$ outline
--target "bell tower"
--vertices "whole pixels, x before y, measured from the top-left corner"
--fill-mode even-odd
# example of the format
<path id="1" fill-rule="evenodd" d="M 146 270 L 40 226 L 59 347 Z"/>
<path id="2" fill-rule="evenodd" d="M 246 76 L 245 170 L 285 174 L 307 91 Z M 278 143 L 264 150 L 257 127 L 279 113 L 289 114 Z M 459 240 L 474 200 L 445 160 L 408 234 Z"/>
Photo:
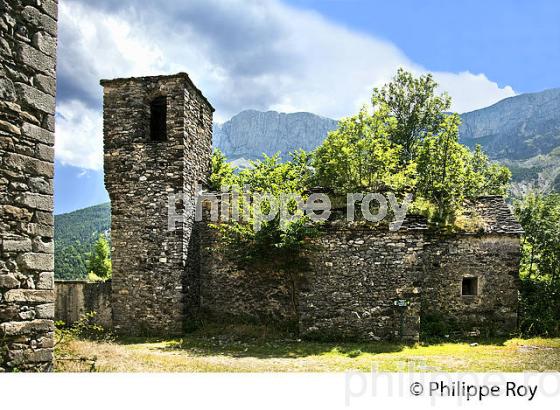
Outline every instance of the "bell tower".
<path id="1" fill-rule="evenodd" d="M 187 200 L 194 199 L 196 184 L 205 182 L 210 171 L 213 107 L 192 82 L 186 72 L 173 75 L 101 80 L 104 92 L 103 109 L 104 159 L 105 185 L 111 200 L 111 231 L 113 268 L 112 291 L 113 325 L 118 333 L 130 335 L 165 335 L 181 333 L 196 286 L 192 279 L 198 261 L 188 257 L 193 241 L 194 211 L 185 206 L 183 220 L 174 230 L 168 227 L 170 197 L 177 196 Z"/>

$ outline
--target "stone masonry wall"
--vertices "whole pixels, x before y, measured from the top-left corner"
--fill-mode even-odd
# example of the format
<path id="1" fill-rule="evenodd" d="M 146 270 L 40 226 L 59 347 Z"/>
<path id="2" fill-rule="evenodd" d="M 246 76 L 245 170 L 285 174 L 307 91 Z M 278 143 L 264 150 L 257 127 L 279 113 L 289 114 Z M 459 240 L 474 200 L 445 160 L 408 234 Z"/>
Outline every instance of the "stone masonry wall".
<path id="1" fill-rule="evenodd" d="M 484 235 L 460 235 L 429 237 L 425 253 L 422 300 L 422 314 L 424 319 L 433 316 L 454 321 L 457 328 L 469 331 L 476 327 L 492 334 L 505 335 L 516 329 L 519 281 L 518 274 L 520 255 L 520 240 L 518 235 L 488 234 Z M 478 281 L 478 294 L 474 296 L 462 296 L 462 281 L 463 277 L 475 277 Z"/>
<path id="2" fill-rule="evenodd" d="M 209 171 L 211 151 L 212 107 L 192 83 L 185 73 L 170 76 L 147 77 L 101 81 L 104 88 L 104 152 L 105 184 L 111 200 L 112 212 L 113 275 L 112 286 L 113 321 L 116 331 L 126 334 L 178 334 L 182 332 L 186 314 L 195 286 L 188 279 L 196 274 L 196 267 L 189 265 L 188 260 L 193 224 L 193 209 L 177 203 L 178 213 L 184 208 L 184 221 L 176 224 L 179 229 L 168 230 L 168 207 L 169 195 L 186 193 L 187 199 L 194 196 L 195 183 L 204 182 Z M 161 95 L 167 97 L 167 140 L 155 142 L 150 140 L 150 102 Z"/>
<path id="3" fill-rule="evenodd" d="M 200 307 L 198 318 L 202 320 L 218 321 L 251 322 L 292 326 L 297 323 L 298 285 L 298 279 L 289 273 L 274 266 L 274 260 L 249 266 L 240 266 L 228 256 L 227 251 L 220 245 L 219 232 L 205 224 L 200 224 L 201 243 L 200 247 L 201 263 L 199 283 L 200 287 Z"/>
<path id="4" fill-rule="evenodd" d="M 423 246 L 422 231 L 406 230 L 391 232 L 386 228 L 367 229 L 333 229 L 323 236 L 315 240 L 316 249 L 308 252 L 311 268 L 306 283 L 302 284 L 299 302 L 300 319 L 299 323 L 300 335 L 307 338 L 337 339 L 384 340 L 390 339 L 419 340 L 419 328 L 421 257 Z M 401 300 L 407 305 L 400 307 L 394 304 Z"/>
<path id="5" fill-rule="evenodd" d="M 56 78 L 57 0 L 0 0 L 0 232 L 0 371 L 47 371 L 52 369 L 54 324 L 53 235 L 53 221 L 54 125 Z"/>
<path id="6" fill-rule="evenodd" d="M 430 230 L 422 223 L 410 223 L 394 233 L 383 227 L 365 227 L 346 225 L 333 226 L 310 243 L 303 255 L 306 262 L 298 274 L 281 271 L 272 264 L 258 264 L 242 267 L 233 262 L 221 246 L 217 232 L 203 223 L 201 228 L 200 319 L 225 321 L 248 321 L 284 325 L 298 323 L 300 337 L 315 339 L 384 340 L 388 339 L 415 341 L 419 339 L 422 319 L 436 315 L 438 319 L 453 322 L 456 330 L 472 331 L 474 327 L 490 329 L 496 334 L 506 334 L 516 328 L 518 296 L 518 271 L 520 252 L 519 234 L 447 234 Z M 477 277 L 479 293 L 474 296 L 462 296 L 462 281 L 464 277 Z"/>
<path id="7" fill-rule="evenodd" d="M 55 320 L 64 322 L 68 327 L 76 322 L 86 313 L 95 312 L 92 322 L 102 326 L 107 329 L 112 328 L 111 289 L 111 281 L 105 282 L 89 282 L 84 280 L 70 281 L 57 281 L 55 283 L 56 296 L 55 311 Z"/>

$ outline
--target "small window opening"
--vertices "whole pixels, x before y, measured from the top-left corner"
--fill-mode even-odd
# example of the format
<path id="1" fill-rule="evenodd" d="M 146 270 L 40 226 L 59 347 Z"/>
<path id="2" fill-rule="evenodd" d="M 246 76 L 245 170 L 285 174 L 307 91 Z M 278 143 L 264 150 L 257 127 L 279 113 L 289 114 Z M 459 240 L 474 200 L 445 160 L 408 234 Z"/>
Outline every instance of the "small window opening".
<path id="1" fill-rule="evenodd" d="M 474 296 L 478 295 L 478 278 L 476 277 L 464 277 L 462 280 L 462 296 Z"/>
<path id="2" fill-rule="evenodd" d="M 151 101 L 150 108 L 150 141 L 165 141 L 167 138 L 166 120 L 167 114 L 167 97 L 158 97 Z"/>

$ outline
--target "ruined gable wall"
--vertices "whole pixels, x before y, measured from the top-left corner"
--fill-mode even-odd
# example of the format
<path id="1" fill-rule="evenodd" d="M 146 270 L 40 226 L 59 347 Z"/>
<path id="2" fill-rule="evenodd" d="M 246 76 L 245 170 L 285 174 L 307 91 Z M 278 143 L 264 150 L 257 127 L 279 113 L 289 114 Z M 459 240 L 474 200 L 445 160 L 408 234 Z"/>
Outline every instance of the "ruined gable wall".
<path id="1" fill-rule="evenodd" d="M 483 333 L 505 335 L 516 329 L 519 281 L 518 276 L 520 256 L 520 240 L 518 235 L 491 234 L 477 235 L 458 234 L 444 236 L 440 235 L 429 237 L 424 257 L 424 270 L 422 282 L 422 310 L 423 320 L 439 320 L 450 321 L 453 328 L 469 331 L 478 326 Z M 465 276 L 478 278 L 478 296 L 462 296 L 462 280 Z"/>
<path id="2" fill-rule="evenodd" d="M 56 80 L 57 2 L 52 0 L 34 1 L 0 0 L 0 239 L 0 370 L 48 371 L 52 369 L 54 324 L 53 235 L 53 223 L 54 123 Z"/>

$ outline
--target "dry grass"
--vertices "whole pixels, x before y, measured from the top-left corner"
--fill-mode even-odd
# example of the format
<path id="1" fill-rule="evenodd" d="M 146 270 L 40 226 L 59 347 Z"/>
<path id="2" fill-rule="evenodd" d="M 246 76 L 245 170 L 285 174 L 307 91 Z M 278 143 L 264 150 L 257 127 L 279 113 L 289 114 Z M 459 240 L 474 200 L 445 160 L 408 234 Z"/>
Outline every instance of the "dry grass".
<path id="1" fill-rule="evenodd" d="M 290 340 L 268 332 L 260 328 L 238 326 L 229 328 L 210 328 L 187 335 L 181 339 L 127 339 L 116 341 L 69 340 L 57 347 L 57 356 L 61 358 L 80 358 L 88 360 L 59 360 L 55 368 L 61 372 L 78 372 L 91 371 L 91 359 L 95 359 L 95 370 L 102 372 L 318 372 L 355 370 L 370 371 L 373 367 L 379 371 L 474 372 L 498 371 L 505 372 L 538 371 L 560 371 L 560 339 L 512 339 L 505 341 L 480 342 L 476 347 L 466 343 L 448 343 L 410 346 L 385 343 L 325 343 Z"/>

